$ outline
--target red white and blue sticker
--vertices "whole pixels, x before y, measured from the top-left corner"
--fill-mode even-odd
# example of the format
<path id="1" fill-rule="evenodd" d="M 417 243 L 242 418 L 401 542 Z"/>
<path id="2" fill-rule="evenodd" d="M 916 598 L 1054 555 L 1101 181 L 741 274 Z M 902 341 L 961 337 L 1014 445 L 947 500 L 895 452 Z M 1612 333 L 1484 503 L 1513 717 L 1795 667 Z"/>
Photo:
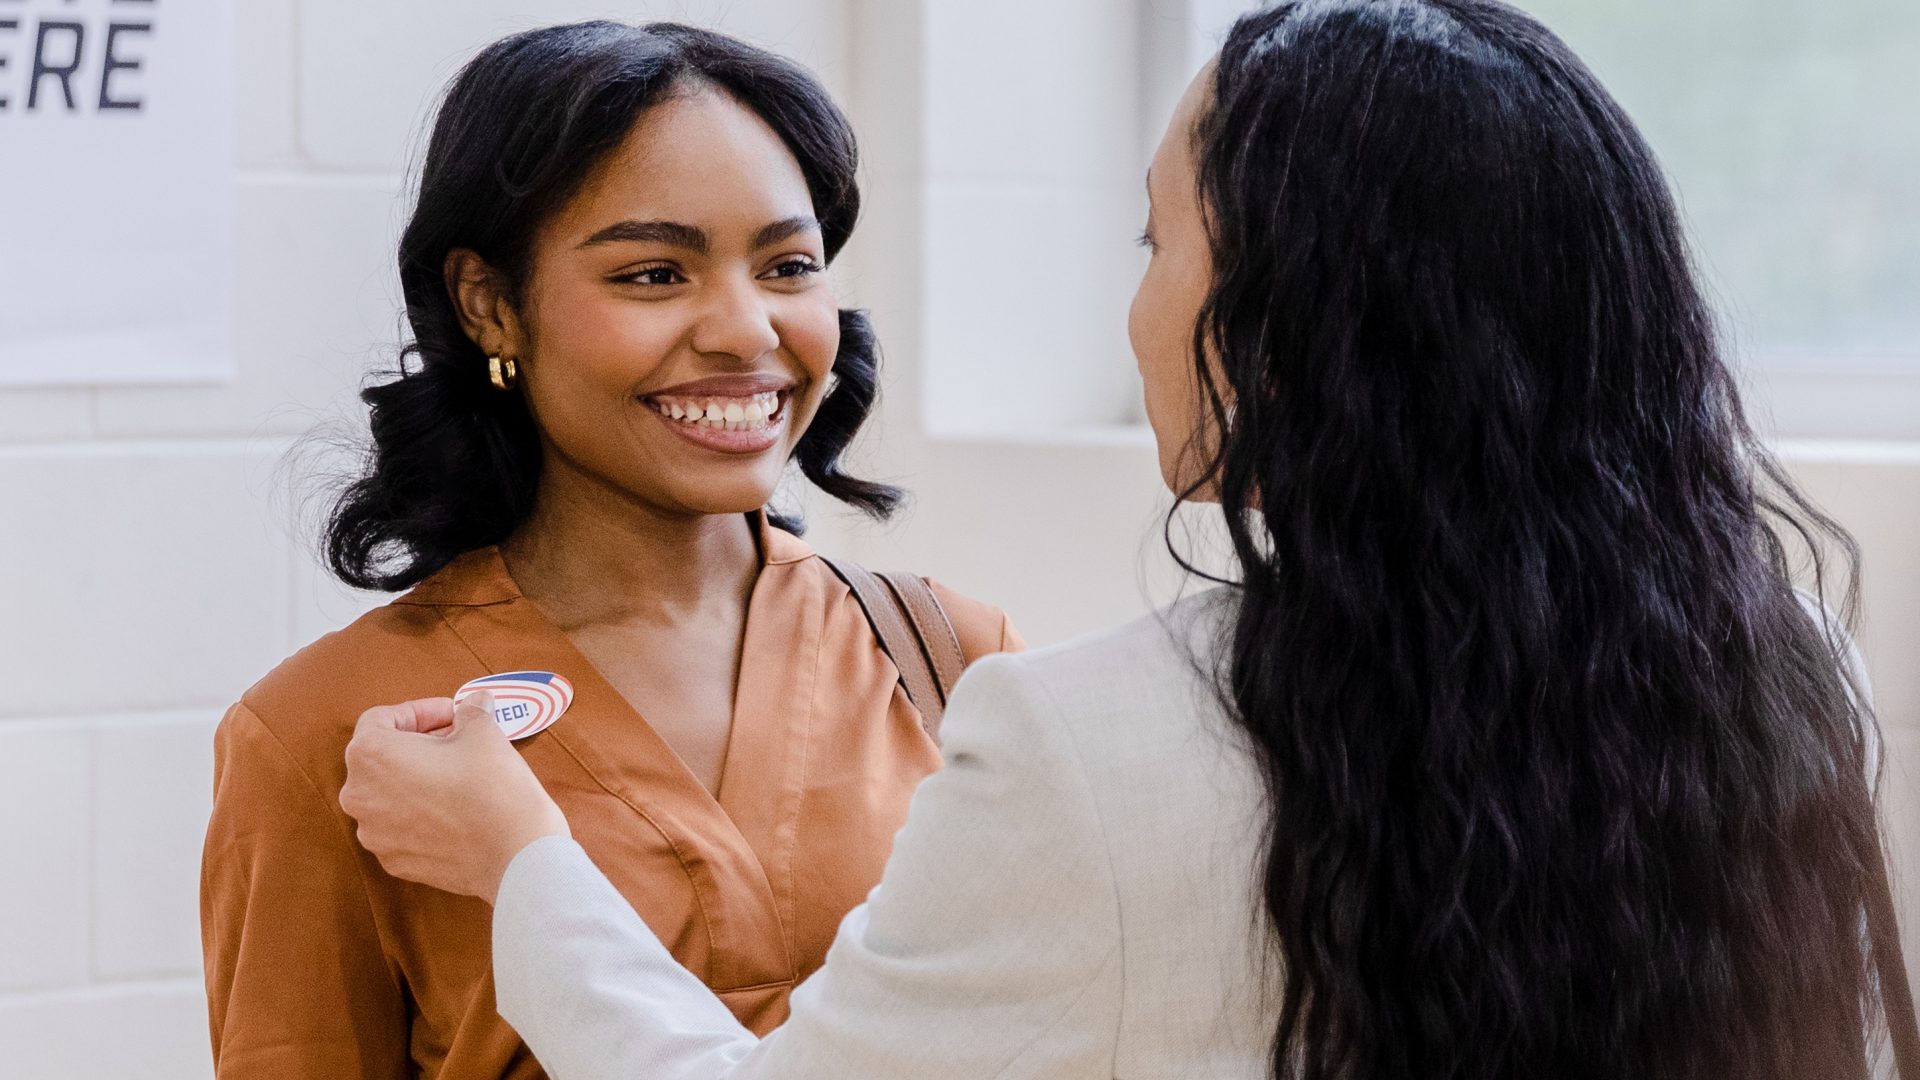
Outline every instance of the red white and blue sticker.
<path id="1" fill-rule="evenodd" d="M 572 702 L 574 695 L 573 687 L 565 677 L 551 672 L 523 671 L 492 675 L 475 679 L 461 686 L 453 695 L 456 705 L 473 694 L 484 690 L 493 694 L 495 723 L 510 740 L 524 739 L 544 730 L 560 719 Z"/>

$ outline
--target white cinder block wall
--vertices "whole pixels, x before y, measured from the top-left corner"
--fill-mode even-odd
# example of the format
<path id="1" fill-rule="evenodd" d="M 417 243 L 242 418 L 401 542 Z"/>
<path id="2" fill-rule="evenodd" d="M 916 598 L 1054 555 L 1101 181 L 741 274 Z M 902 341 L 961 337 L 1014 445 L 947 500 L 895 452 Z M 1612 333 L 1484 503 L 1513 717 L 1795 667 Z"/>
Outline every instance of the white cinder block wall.
<path id="1" fill-rule="evenodd" d="M 296 647 L 350 619 L 366 602 L 328 584 L 310 556 L 314 474 L 335 459 L 310 432 L 359 420 L 353 393 L 369 367 L 391 362 L 399 323 L 392 245 L 404 216 L 403 179 L 435 91 L 477 46 L 515 28 L 579 18 L 676 18 L 728 27 L 799 57 L 820 70 L 837 96 L 848 97 L 849 5 L 841 0 L 526 3 L 501 0 L 241 0 L 235 8 L 237 377 L 220 387 L 0 390 L 0 498 L 11 509 L 0 524 L 0 666 L 11 689 L 0 701 L 0 1075 L 12 1080 L 183 1080 L 211 1075 L 199 952 L 197 867 L 211 790 L 211 733 L 225 705 Z"/>
<path id="2" fill-rule="evenodd" d="M 1143 52 L 1181 38 L 1109 1 L 712 0 L 529 4 L 521 0 L 247 0 L 236 5 L 238 378 L 216 388 L 0 390 L 0 596 L 0 659 L 11 692 L 0 705 L 0 1027 L 9 1078 L 201 1078 L 211 1073 L 199 971 L 196 870 L 211 781 L 210 733 L 224 705 L 289 651 L 349 619 L 368 602 L 329 585 L 311 558 L 312 474 L 334 459 L 308 435 L 318 427 L 355 427 L 353 391 L 367 368 L 390 361 L 399 321 L 390 250 L 404 211 L 402 181 L 433 93 L 476 46 L 519 26 L 583 17 L 678 17 L 732 29 L 804 59 L 852 109 L 866 150 L 869 214 L 840 271 L 853 299 L 872 308 L 889 350 L 888 402 L 866 453 L 875 471 L 910 484 L 920 499 L 910 518 L 882 530 L 821 514 L 813 539 L 879 566 L 917 568 L 1006 607 L 1038 643 L 1136 614 L 1177 580 L 1149 532 L 1161 498 L 1149 443 L 1128 423 L 1132 377 L 1120 326 L 1137 258 L 1125 244 L 1141 209 L 1137 176 L 1170 80 L 1140 67 Z M 1890 736 L 1890 809 L 1906 856 L 1920 839 L 1920 451 L 1905 446 L 1807 443 L 1788 447 L 1811 490 L 1860 535 L 1868 555 L 1866 646 Z M 1148 21 L 1232 6 L 1222 0 L 1137 0 Z M 1083 242 L 1098 254 L 1082 263 L 1059 254 Z"/>

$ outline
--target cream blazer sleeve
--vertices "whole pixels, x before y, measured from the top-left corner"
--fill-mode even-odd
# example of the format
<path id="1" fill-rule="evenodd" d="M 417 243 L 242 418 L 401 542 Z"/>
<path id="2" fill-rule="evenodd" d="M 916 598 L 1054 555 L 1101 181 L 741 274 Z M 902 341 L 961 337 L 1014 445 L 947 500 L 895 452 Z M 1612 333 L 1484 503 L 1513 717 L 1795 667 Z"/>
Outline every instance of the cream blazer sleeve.
<path id="1" fill-rule="evenodd" d="M 1122 1006 L 1120 904 L 1099 804 L 1072 725 L 1059 721 L 1048 687 L 1015 657 L 996 656 L 975 664 L 956 688 L 943 727 L 947 765 L 918 788 L 879 887 L 844 919 L 824 968 L 794 991 L 790 1020 L 764 1040 L 756 1040 L 667 950 L 572 841 L 552 837 L 530 846 L 510 864 L 496 901 L 493 944 L 498 1009 L 556 1080 L 643 1080 L 941 1078 L 1113 1077 Z"/>

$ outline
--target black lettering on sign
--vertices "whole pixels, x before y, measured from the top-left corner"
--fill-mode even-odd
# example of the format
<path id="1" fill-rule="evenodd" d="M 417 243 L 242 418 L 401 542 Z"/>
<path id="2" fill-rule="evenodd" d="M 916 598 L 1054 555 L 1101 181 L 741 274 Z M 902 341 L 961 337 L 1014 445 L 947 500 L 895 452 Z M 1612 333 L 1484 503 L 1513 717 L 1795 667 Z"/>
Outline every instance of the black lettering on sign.
<path id="1" fill-rule="evenodd" d="M 111 0 L 117 13 L 120 6 L 138 6 L 146 10 L 113 17 L 72 12 L 73 0 L 0 0 L 8 15 L 0 18 L 0 117 L 10 112 L 21 97 L 20 73 L 25 75 L 24 111 L 141 113 L 147 107 L 142 78 L 152 58 L 148 46 L 154 36 L 157 0 Z M 35 19 L 33 9 L 36 3 L 48 16 Z"/>
<path id="2" fill-rule="evenodd" d="M 0 32 L 17 31 L 20 25 L 18 19 L 0 19 Z M 0 73 L 4 72 L 9 62 L 9 56 L 4 52 L 0 50 Z M 9 104 L 9 100 L 4 94 L 0 92 L 0 111 L 5 111 Z"/>
<path id="3" fill-rule="evenodd" d="M 51 75 L 58 78 L 68 111 L 76 111 L 78 107 L 71 83 L 72 77 L 80 68 L 86 28 L 83 23 L 47 20 L 39 23 L 32 73 L 29 83 L 27 109 L 32 112 L 37 108 L 43 76 Z M 71 51 L 65 63 L 60 65 L 49 63 L 48 45 L 55 32 L 66 31 L 71 33 Z"/>
<path id="4" fill-rule="evenodd" d="M 145 22 L 114 22 L 109 25 L 106 36 L 98 109 L 103 110 L 140 110 L 144 103 L 138 99 L 124 99 L 112 97 L 111 84 L 115 72 L 122 70 L 138 71 L 141 66 L 140 58 L 122 59 L 117 51 L 116 46 L 122 35 L 141 34 L 152 34 L 152 24 Z"/>

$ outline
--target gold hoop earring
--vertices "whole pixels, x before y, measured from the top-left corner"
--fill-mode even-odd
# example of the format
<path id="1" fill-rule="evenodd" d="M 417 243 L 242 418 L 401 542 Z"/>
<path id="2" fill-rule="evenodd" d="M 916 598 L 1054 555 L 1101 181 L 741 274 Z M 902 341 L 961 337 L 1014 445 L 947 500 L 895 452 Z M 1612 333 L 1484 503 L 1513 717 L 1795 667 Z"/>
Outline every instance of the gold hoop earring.
<path id="1" fill-rule="evenodd" d="M 510 390 L 517 382 L 517 367 L 512 359 L 496 355 L 489 357 L 489 373 L 490 381 L 497 390 L 504 391 Z"/>

